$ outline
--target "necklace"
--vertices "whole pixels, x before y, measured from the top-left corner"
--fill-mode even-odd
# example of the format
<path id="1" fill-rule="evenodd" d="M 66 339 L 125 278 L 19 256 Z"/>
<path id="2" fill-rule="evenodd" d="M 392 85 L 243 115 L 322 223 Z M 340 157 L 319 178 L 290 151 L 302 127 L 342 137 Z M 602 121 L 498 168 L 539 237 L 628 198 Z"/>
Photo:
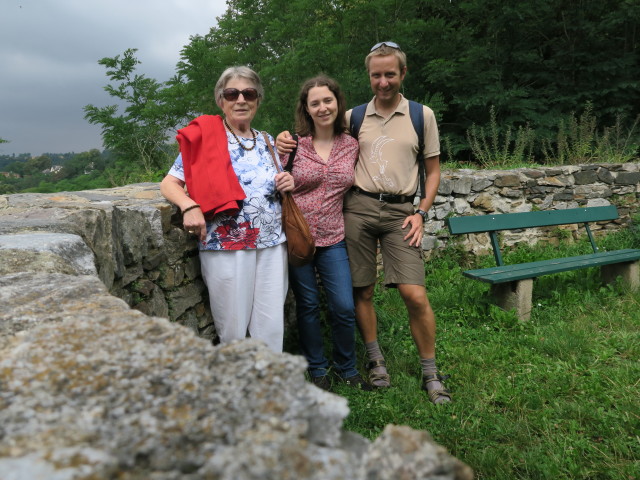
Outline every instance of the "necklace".
<path id="1" fill-rule="evenodd" d="M 236 141 L 242 149 L 246 151 L 250 151 L 254 149 L 256 145 L 257 140 L 255 131 L 252 129 L 250 129 L 253 137 L 253 145 L 250 147 L 245 147 L 240 140 L 225 118 L 223 121 L 225 126 L 230 132 L 233 136 Z"/>

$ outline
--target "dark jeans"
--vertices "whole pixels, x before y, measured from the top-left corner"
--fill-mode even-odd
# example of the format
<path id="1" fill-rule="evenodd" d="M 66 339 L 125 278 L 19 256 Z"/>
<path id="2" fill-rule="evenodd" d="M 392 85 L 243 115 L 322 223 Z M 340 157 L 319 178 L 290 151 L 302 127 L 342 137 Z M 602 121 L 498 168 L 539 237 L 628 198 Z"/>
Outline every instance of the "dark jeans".
<path id="1" fill-rule="evenodd" d="M 289 267 L 290 283 L 296 299 L 296 309 L 300 343 L 302 352 L 309 364 L 309 373 L 313 378 L 325 375 L 330 364 L 325 356 L 320 316 L 320 294 L 316 270 L 324 289 L 328 306 L 328 317 L 331 328 L 334 366 L 341 377 L 346 378 L 357 374 L 355 347 L 355 310 L 352 292 L 351 277 L 345 241 L 327 247 L 317 247 L 313 262 L 301 267 Z"/>

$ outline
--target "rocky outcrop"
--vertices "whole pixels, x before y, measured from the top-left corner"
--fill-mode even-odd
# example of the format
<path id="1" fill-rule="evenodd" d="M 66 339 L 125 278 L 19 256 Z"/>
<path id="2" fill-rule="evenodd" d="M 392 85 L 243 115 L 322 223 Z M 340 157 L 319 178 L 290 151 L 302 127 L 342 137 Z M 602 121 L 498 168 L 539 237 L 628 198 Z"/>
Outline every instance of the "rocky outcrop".
<path id="1" fill-rule="evenodd" d="M 411 472 L 407 478 L 471 478 L 468 469 L 432 442 L 426 433 L 392 426 L 374 443 L 342 430 L 341 425 L 349 410 L 345 399 L 320 390 L 304 380 L 305 363 L 302 357 L 275 353 L 253 340 L 217 347 L 167 319 L 146 316 L 111 295 L 97 277 L 25 272 L 0 277 L 0 300 L 15 307 L 0 313 L 2 329 L 0 358 L 0 479 L 11 480 L 95 478 L 144 479 L 332 479 L 399 478 L 399 472 Z"/>
<path id="2" fill-rule="evenodd" d="M 221 479 L 472 479 L 471 470 L 430 440 L 428 433 L 391 425 L 373 442 L 343 430 L 342 423 L 349 410 L 345 399 L 318 389 L 304 379 L 305 362 L 302 357 L 273 353 L 259 342 L 247 340 L 216 348 L 201 327 L 207 311 L 204 288 L 199 281 L 194 240 L 172 223 L 172 208 L 161 199 L 156 185 L 134 185 L 118 189 L 48 195 L 13 195 L 0 198 L 0 472 L 1 480 L 134 479 L 156 480 Z"/>

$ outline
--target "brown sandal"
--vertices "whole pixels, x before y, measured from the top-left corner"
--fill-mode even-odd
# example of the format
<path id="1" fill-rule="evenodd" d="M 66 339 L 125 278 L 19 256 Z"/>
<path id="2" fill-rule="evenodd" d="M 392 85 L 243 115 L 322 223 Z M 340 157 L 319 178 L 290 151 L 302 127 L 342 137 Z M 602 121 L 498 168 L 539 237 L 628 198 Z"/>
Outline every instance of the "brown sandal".
<path id="1" fill-rule="evenodd" d="M 377 388 L 387 388 L 391 385 L 390 381 L 390 377 L 388 373 L 377 373 L 372 370 L 378 367 L 386 368 L 386 364 L 384 359 L 377 359 L 369 362 L 367 366 L 369 383 L 373 386 Z"/>
<path id="2" fill-rule="evenodd" d="M 446 403 L 451 402 L 451 394 L 444 386 L 444 380 L 450 377 L 447 375 L 443 377 L 438 373 L 425 376 L 423 376 L 421 389 L 427 392 L 429 399 L 432 403 L 437 404 L 436 401 L 442 398 L 446 398 L 449 400 L 441 403 Z M 443 385 L 443 389 L 435 389 L 428 391 L 427 384 L 434 381 L 439 381 Z"/>

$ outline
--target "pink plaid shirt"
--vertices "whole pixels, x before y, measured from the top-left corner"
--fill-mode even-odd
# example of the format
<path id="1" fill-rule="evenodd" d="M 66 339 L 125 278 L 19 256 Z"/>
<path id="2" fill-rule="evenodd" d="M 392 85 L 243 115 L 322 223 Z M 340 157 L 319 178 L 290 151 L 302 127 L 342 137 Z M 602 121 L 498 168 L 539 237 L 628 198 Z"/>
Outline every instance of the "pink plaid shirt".
<path id="1" fill-rule="evenodd" d="M 336 137 L 327 163 L 317 154 L 313 146 L 311 136 L 300 137 L 292 173 L 295 181 L 293 196 L 297 204 L 306 218 L 317 246 L 324 247 L 333 245 L 344 239 L 343 196 L 353 186 L 355 165 L 358 158 L 359 149 L 357 140 L 347 134 L 342 134 Z M 284 166 L 288 161 L 288 155 L 283 155 L 281 159 Z"/>

